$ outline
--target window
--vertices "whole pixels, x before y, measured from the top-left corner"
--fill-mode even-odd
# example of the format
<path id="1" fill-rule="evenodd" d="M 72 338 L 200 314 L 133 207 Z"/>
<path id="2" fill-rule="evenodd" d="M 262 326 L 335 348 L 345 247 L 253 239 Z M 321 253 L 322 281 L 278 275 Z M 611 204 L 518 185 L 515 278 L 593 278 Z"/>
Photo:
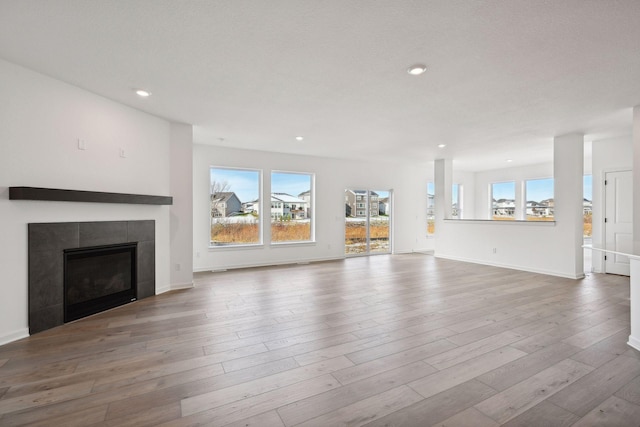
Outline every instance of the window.
<path id="1" fill-rule="evenodd" d="M 512 182 L 491 183 L 492 212 L 492 220 L 515 220 L 515 182 L 511 181 Z"/>
<path id="2" fill-rule="evenodd" d="M 271 222 L 271 243 L 304 242 L 313 241 L 313 229 L 312 225 L 313 215 L 313 186 L 314 180 L 312 174 L 304 173 L 278 172 L 274 171 L 271 175 L 271 199 L 272 203 Z"/>
<path id="3" fill-rule="evenodd" d="M 452 187 L 452 219 L 458 219 L 462 218 L 462 184 L 453 184 Z"/>
<path id="4" fill-rule="evenodd" d="M 433 235 L 435 231 L 435 187 L 433 182 L 428 182 L 427 185 L 427 235 Z"/>
<path id="5" fill-rule="evenodd" d="M 260 211 L 259 207 L 261 182 L 261 172 L 257 170 L 213 167 L 210 170 L 210 215 L 211 219 L 210 242 L 212 246 L 227 246 L 261 244 L 261 233 L 259 217 Z"/>
<path id="6" fill-rule="evenodd" d="M 554 182 L 553 178 L 529 180 L 525 181 L 526 219 L 526 220 L 547 221 L 554 221 Z"/>
<path id="7" fill-rule="evenodd" d="M 592 236 L 592 175 L 585 175 L 583 178 L 583 233 L 584 237 L 589 238 Z"/>

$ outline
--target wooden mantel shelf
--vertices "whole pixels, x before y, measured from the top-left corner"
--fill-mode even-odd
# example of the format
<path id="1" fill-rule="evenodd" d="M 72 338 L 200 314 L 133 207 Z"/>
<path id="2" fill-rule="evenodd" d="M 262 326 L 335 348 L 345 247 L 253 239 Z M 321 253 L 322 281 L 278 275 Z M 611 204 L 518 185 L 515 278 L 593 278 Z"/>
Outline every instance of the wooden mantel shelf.
<path id="1" fill-rule="evenodd" d="M 139 204 L 160 205 L 173 205 L 173 198 L 170 196 L 142 195 L 138 194 L 116 193 L 88 191 L 61 189 L 56 189 L 32 187 L 9 187 L 9 200 L 28 200 L 53 201 L 104 203 Z"/>

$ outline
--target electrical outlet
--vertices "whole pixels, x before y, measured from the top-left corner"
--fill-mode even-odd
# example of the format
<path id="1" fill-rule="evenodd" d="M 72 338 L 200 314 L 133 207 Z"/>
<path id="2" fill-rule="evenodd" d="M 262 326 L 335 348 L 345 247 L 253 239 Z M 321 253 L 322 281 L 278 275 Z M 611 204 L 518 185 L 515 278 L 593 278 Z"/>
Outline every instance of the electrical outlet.
<path id="1" fill-rule="evenodd" d="M 120 148 L 119 151 L 119 155 L 121 158 L 125 158 L 127 157 L 127 153 L 125 149 L 124 148 Z"/>
<path id="2" fill-rule="evenodd" d="M 86 143 L 87 142 L 83 139 L 78 138 L 77 140 L 78 146 L 78 150 L 86 150 L 87 148 Z"/>
<path id="3" fill-rule="evenodd" d="M 176 263 L 175 268 L 176 271 L 180 271 L 181 269 L 181 265 L 180 263 Z"/>
<path id="4" fill-rule="evenodd" d="M 497 248 L 493 248 L 493 253 L 496 254 L 497 252 Z"/>

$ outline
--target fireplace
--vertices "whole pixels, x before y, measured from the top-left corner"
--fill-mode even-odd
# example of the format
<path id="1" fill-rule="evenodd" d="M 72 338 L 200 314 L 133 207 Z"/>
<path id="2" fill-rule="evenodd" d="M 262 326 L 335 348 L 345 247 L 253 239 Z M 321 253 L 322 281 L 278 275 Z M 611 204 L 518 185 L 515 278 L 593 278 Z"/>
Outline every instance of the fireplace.
<path id="1" fill-rule="evenodd" d="M 69 322 L 93 314 L 135 301 L 137 297 L 136 274 L 136 254 L 137 242 L 128 244 L 112 245 L 86 248 L 68 249 L 64 250 L 64 321 Z"/>
<path id="2" fill-rule="evenodd" d="M 59 223 L 32 223 L 28 224 L 29 250 L 29 297 L 29 330 L 32 334 L 126 303 L 155 295 L 155 221 L 150 220 L 134 221 L 75 222 Z"/>

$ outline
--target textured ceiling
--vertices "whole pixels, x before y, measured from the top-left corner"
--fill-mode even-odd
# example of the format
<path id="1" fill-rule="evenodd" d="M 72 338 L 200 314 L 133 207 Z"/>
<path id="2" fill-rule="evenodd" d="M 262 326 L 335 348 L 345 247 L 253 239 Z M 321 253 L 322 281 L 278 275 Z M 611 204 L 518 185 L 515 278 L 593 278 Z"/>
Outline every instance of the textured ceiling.
<path id="1" fill-rule="evenodd" d="M 506 166 L 505 159 L 512 158 L 511 166 L 551 160 L 553 136 L 578 131 L 592 140 L 631 133 L 631 107 L 640 104 L 640 1 L 594 0 L 531 1 L 419 0 L 286 0 L 177 1 L 173 0 L 0 0 L 0 57 L 128 105 L 171 120 L 193 124 L 195 142 L 263 150 L 334 157 L 426 161 L 441 157 L 452 158 L 457 169 L 480 170 Z M 426 63 L 428 72 L 418 77 L 407 75 L 406 68 L 413 63 Z M 132 88 L 148 88 L 154 95 L 144 101 L 133 94 Z M 304 142 L 295 141 L 296 134 L 305 136 Z"/>

